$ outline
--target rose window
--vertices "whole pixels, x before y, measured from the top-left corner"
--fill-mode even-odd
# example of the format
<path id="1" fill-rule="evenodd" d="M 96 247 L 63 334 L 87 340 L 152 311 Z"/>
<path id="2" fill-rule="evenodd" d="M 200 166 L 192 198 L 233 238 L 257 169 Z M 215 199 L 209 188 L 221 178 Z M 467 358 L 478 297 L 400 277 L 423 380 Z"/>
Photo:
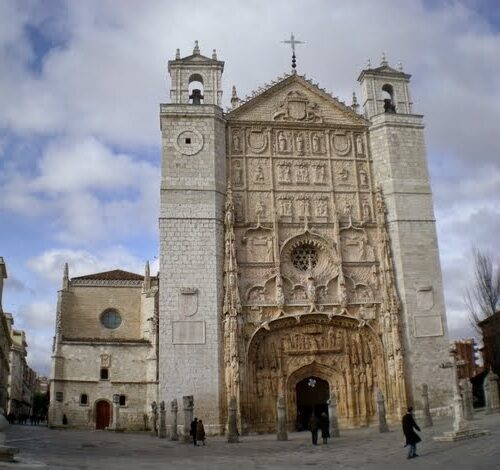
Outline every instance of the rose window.
<path id="1" fill-rule="evenodd" d="M 307 271 L 309 267 L 314 268 L 318 261 L 318 253 L 316 248 L 313 244 L 309 243 L 304 243 L 294 248 L 291 254 L 292 264 L 298 269 L 302 271 Z"/>

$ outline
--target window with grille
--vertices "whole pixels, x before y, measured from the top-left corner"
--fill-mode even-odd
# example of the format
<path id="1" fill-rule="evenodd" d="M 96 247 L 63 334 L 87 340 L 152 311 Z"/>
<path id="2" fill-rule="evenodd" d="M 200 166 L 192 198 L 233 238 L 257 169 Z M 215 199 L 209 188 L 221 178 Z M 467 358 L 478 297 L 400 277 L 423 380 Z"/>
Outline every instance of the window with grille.
<path id="1" fill-rule="evenodd" d="M 318 253 L 316 247 L 311 243 L 306 242 L 294 248 L 291 255 L 291 259 L 294 266 L 298 269 L 302 271 L 307 271 L 309 267 L 314 268 L 318 261 Z"/>

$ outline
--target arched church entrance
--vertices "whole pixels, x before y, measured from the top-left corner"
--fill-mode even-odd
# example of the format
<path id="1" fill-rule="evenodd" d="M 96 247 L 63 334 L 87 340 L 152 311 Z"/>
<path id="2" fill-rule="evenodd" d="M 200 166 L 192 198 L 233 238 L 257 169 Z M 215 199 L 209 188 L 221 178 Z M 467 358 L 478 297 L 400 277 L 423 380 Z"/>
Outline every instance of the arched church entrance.
<path id="1" fill-rule="evenodd" d="M 110 423 L 111 409 L 109 402 L 105 400 L 101 400 L 96 403 L 96 429 L 104 429 L 108 427 Z"/>
<path id="2" fill-rule="evenodd" d="M 330 395 L 329 386 L 327 381 L 315 376 L 311 376 L 300 381 L 296 384 L 296 411 L 297 415 L 296 424 L 297 430 L 304 430 L 308 428 L 308 423 L 310 418 L 313 414 L 319 417 L 324 412 L 328 414 L 328 405 L 327 401 Z"/>
<path id="3" fill-rule="evenodd" d="M 289 429 L 304 428 L 313 409 L 317 413 L 327 411 L 327 401 L 333 392 L 336 398 L 338 419 L 340 427 L 352 427 L 365 426 L 376 421 L 375 391 L 378 387 L 385 393 L 388 410 L 394 402 L 394 396 L 386 386 L 384 356 L 380 340 L 366 324 L 360 324 L 359 320 L 346 316 L 330 316 L 322 314 L 307 314 L 297 318 L 288 316 L 271 321 L 266 328 L 259 329 L 250 341 L 248 352 L 248 365 L 242 379 L 242 428 L 258 432 L 273 432 L 276 427 L 276 404 L 279 397 L 284 397 Z"/>

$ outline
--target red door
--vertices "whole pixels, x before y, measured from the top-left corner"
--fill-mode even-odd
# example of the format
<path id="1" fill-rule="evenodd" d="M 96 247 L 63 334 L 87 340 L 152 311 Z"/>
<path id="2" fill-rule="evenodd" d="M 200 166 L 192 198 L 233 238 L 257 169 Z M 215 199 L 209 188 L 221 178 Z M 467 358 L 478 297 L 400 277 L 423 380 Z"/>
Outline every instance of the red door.
<path id="1" fill-rule="evenodd" d="M 96 405 L 96 429 L 104 429 L 109 426 L 110 422 L 110 404 L 106 401 L 99 401 Z"/>

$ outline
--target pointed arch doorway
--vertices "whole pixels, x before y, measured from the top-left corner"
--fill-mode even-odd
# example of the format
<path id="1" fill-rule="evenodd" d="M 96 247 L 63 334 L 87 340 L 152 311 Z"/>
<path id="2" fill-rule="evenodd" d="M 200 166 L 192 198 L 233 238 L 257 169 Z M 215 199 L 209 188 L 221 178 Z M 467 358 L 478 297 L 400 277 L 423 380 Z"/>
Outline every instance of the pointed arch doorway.
<path id="1" fill-rule="evenodd" d="M 309 419 L 313 413 L 318 417 L 324 412 L 328 414 L 328 406 L 327 402 L 330 395 L 330 388 L 327 381 L 316 376 L 310 376 L 299 381 L 296 385 L 297 427 L 298 430 L 304 430 L 308 428 Z"/>

